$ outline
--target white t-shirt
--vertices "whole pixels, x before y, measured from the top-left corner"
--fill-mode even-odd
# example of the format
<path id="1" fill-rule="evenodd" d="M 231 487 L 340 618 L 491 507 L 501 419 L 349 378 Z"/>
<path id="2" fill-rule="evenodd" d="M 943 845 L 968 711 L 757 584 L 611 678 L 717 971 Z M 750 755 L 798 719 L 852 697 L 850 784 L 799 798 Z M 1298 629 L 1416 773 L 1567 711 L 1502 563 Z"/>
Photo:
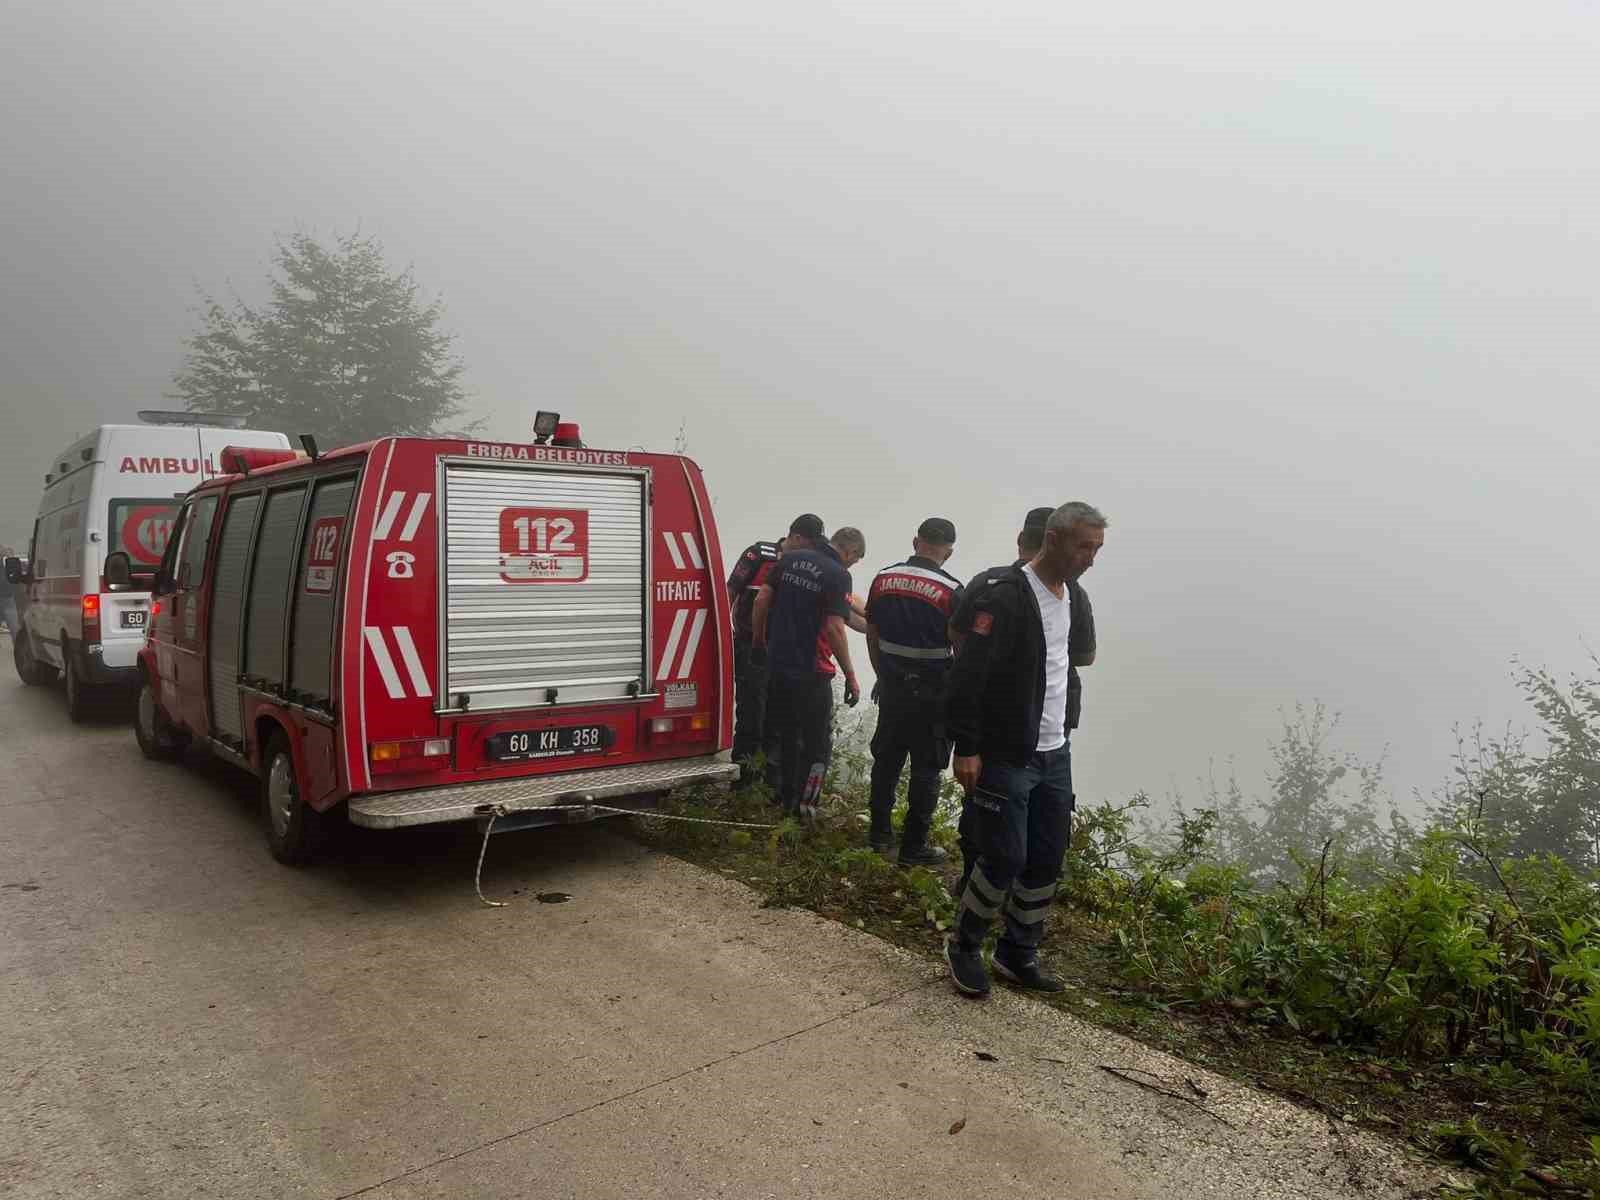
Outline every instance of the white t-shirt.
<path id="1" fill-rule="evenodd" d="M 1042 618 L 1045 650 L 1045 690 L 1037 750 L 1042 753 L 1055 750 L 1066 744 L 1066 706 L 1069 668 L 1070 594 L 1066 589 L 1060 599 L 1037 576 L 1029 563 L 1023 569 L 1037 600 Z"/>

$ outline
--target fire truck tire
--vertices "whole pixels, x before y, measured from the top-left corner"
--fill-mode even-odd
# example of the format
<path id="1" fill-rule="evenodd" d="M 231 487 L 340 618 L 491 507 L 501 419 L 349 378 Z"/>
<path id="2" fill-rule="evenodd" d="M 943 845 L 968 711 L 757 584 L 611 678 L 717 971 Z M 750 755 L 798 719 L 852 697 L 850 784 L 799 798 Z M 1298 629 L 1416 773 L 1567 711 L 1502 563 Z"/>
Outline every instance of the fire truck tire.
<path id="1" fill-rule="evenodd" d="M 138 696 L 134 723 L 137 740 L 144 757 L 157 761 L 173 761 L 181 755 L 188 741 L 188 737 L 175 727 L 156 699 L 154 687 L 149 680 L 144 680 Z"/>
<path id="2" fill-rule="evenodd" d="M 47 662 L 42 661 L 35 656 L 29 634 L 25 629 L 19 629 L 13 639 L 13 654 L 15 667 L 19 677 L 24 684 L 30 686 L 45 686 L 55 681 L 57 674 L 56 669 Z"/>
<path id="3" fill-rule="evenodd" d="M 270 736 L 263 753 L 261 783 L 262 813 L 270 851 L 278 861 L 290 865 L 304 865 L 314 860 L 330 838 L 332 815 L 318 812 L 304 803 L 288 739 L 280 732 Z"/>
<path id="4" fill-rule="evenodd" d="M 62 643 L 63 669 L 68 716 L 73 723 L 83 723 L 91 716 L 96 695 L 95 690 L 83 682 L 81 669 L 77 664 L 70 642 L 64 637 Z"/>

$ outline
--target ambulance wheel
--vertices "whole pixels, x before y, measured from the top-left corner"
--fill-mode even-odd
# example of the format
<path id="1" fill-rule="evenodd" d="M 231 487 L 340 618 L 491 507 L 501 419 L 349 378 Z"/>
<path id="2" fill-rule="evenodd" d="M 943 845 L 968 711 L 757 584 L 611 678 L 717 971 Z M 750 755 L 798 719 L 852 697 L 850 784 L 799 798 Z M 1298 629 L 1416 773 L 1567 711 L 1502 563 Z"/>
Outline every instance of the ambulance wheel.
<path id="1" fill-rule="evenodd" d="M 144 680 L 138 695 L 134 725 L 137 740 L 144 757 L 157 761 L 172 761 L 180 756 L 187 742 L 186 736 L 174 726 L 156 699 L 154 687 L 149 680 Z"/>
<path id="2" fill-rule="evenodd" d="M 66 699 L 69 719 L 75 723 L 83 723 L 91 716 L 94 691 L 83 682 L 80 669 L 77 665 L 70 643 L 64 638 L 62 642 Z"/>
<path id="3" fill-rule="evenodd" d="M 18 629 L 13 637 L 13 654 L 15 667 L 19 677 L 24 684 L 30 686 L 45 686 L 55 681 L 57 673 L 56 669 L 48 663 L 37 658 L 34 653 L 30 636 L 25 629 Z"/>
<path id="4" fill-rule="evenodd" d="M 272 735 L 263 751 L 261 783 L 262 811 L 270 851 L 276 860 L 289 865 L 303 865 L 313 860 L 327 842 L 332 818 L 313 809 L 301 799 L 301 790 L 290 746 L 286 736 L 280 732 Z"/>

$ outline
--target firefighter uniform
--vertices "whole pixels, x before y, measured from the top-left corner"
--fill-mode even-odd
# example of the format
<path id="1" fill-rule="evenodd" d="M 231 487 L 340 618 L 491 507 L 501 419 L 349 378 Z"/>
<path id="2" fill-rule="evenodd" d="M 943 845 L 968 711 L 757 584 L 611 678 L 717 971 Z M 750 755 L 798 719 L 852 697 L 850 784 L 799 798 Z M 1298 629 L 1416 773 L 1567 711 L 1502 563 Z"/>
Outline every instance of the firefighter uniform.
<path id="1" fill-rule="evenodd" d="M 741 767 L 740 786 L 746 786 L 756 781 L 749 765 L 766 741 L 766 722 L 770 675 L 765 655 L 755 651 L 753 644 L 753 613 L 755 597 L 782 553 L 781 542 L 758 541 L 745 550 L 730 573 L 727 584 L 733 615 L 735 674 L 735 723 L 732 757 Z"/>
<path id="2" fill-rule="evenodd" d="M 879 713 L 873 740 L 869 840 L 873 846 L 886 851 L 892 841 L 892 817 L 899 777 L 909 756 L 908 804 L 900 854 L 902 864 L 942 860 L 943 852 L 930 848 L 927 841 L 937 800 L 939 775 L 949 759 L 949 745 L 943 734 L 942 697 L 952 654 L 947 630 L 950 617 L 961 600 L 962 584 L 930 558 L 914 555 L 906 561 L 882 569 L 873 580 L 867 602 L 867 622 L 876 635 Z M 955 531 L 947 522 L 937 518 L 923 524 L 945 545 L 954 544 Z"/>
<path id="3" fill-rule="evenodd" d="M 767 644 L 772 678 L 770 719 L 779 742 L 777 763 L 768 759 L 767 774 L 777 802 L 788 812 L 805 813 L 815 808 L 831 751 L 832 683 L 835 671 L 830 652 L 825 651 L 824 630 L 830 618 L 848 619 L 851 580 L 836 548 L 817 535 L 815 549 L 786 552 L 763 585 L 774 593 L 767 628 Z"/>

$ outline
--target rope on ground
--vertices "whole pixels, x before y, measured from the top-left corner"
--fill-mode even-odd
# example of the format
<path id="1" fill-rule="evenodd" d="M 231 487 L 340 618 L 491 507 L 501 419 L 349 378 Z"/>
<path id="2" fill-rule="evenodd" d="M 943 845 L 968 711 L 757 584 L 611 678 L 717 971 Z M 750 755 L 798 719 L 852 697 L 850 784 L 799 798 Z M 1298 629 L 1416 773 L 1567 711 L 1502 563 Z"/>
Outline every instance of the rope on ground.
<path id="1" fill-rule="evenodd" d="M 771 830 L 779 828 L 777 823 L 762 823 L 695 817 L 664 813 L 653 810 L 626 809 L 596 804 L 566 806 L 552 806 L 632 816 L 648 819 L 737 828 Z"/>
<path id="2" fill-rule="evenodd" d="M 507 902 L 493 901 L 486 898 L 483 893 L 481 886 L 481 873 L 488 843 L 495 821 L 501 814 L 501 809 L 497 806 L 491 811 L 490 818 L 485 827 L 483 839 L 480 848 L 475 876 L 475 888 L 477 897 L 485 906 L 494 907 L 504 907 L 508 906 Z"/>
<path id="3" fill-rule="evenodd" d="M 540 806 L 523 811 L 572 811 L 640 817 L 648 819 L 733 828 L 771 830 L 779 828 L 777 823 L 763 823 L 696 817 L 664 813 L 654 810 L 623 808 L 593 803 Z M 489 839 L 496 819 L 507 814 L 505 806 L 495 805 L 489 809 L 489 820 L 486 825 L 475 872 L 475 891 L 480 902 L 489 907 L 507 907 L 508 903 L 486 899 L 481 887 L 481 873 Z"/>
<path id="4" fill-rule="evenodd" d="M 1127 1082 L 1189 1105 L 1229 1128 L 1234 1128 L 1233 1124 L 1214 1110 L 1190 1096 L 1174 1089 L 1176 1085 L 1163 1077 L 1138 1067 L 1121 1067 L 1103 1063 L 1097 1065 L 1099 1069 Z M 1188 1086 L 1203 1095 L 1207 1095 L 1191 1080 L 1185 1080 Z M 1140 1075 L 1149 1076 L 1148 1080 L 1139 1078 Z"/>

